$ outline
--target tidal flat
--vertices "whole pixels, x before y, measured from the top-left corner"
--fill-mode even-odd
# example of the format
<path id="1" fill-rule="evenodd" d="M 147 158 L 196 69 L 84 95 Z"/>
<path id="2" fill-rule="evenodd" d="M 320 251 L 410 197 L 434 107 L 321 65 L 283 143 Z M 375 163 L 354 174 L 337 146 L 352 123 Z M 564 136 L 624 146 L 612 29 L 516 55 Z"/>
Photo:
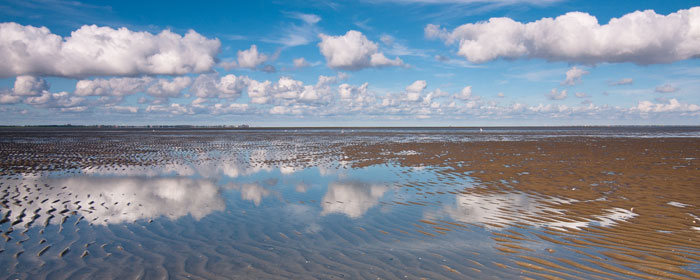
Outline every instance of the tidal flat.
<path id="1" fill-rule="evenodd" d="M 700 127 L 439 128 L 249 129 L 135 129 L 59 128 L 0 128 L 0 275 L 7 279 L 339 279 L 514 279 L 700 279 Z"/>

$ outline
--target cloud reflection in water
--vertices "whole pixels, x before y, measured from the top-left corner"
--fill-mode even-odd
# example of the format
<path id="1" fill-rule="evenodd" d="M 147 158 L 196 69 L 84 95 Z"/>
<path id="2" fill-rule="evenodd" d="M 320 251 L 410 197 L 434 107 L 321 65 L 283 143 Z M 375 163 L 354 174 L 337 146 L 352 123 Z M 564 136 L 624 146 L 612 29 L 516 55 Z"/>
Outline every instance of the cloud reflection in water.
<path id="1" fill-rule="evenodd" d="M 524 193 L 466 194 L 455 195 L 455 204 L 444 206 L 441 210 L 428 212 L 424 215 L 429 217 L 442 216 L 448 216 L 454 220 L 467 223 L 482 224 L 489 228 L 495 228 L 488 224 L 505 225 L 517 222 L 524 223 L 539 227 L 550 227 L 563 229 L 570 228 L 582 228 L 592 225 L 609 226 L 621 221 L 628 220 L 638 215 L 628 210 L 618 208 L 604 209 L 602 214 L 593 216 L 585 221 L 576 221 L 566 218 L 566 211 L 561 208 L 554 208 L 548 205 L 557 204 L 587 203 L 571 199 L 541 198 L 534 198 Z M 547 220 L 538 220 L 545 216 Z"/>
<path id="2" fill-rule="evenodd" d="M 26 177 L 21 184 L 34 185 L 40 185 L 49 184 L 40 191 L 32 190 L 31 194 L 23 188 L 18 188 L 21 197 L 26 196 L 38 198 L 33 204 L 24 203 L 19 205 L 11 203 L 12 219 L 19 215 L 24 207 L 27 213 L 31 213 L 40 208 L 41 217 L 34 224 L 42 224 L 49 215 L 45 212 L 52 208 L 58 209 L 52 214 L 58 216 L 50 222 L 55 223 L 60 221 L 60 212 L 64 209 L 75 211 L 84 216 L 86 220 L 95 224 L 102 224 L 131 222 L 142 219 L 150 219 L 163 216 L 171 219 L 175 219 L 188 215 L 198 220 L 215 211 L 224 211 L 225 203 L 221 195 L 221 189 L 211 180 L 201 179 L 197 180 L 188 178 L 156 178 L 134 177 L 123 178 L 101 177 L 82 177 L 49 179 L 37 177 Z"/>
<path id="3" fill-rule="evenodd" d="M 388 187 L 379 185 L 371 185 L 360 182 L 336 182 L 329 184 L 328 189 L 321 202 L 323 210 L 320 214 L 325 215 L 332 213 L 341 213 L 353 218 L 359 218 L 367 211 L 378 204 L 379 200 L 388 189 Z"/>

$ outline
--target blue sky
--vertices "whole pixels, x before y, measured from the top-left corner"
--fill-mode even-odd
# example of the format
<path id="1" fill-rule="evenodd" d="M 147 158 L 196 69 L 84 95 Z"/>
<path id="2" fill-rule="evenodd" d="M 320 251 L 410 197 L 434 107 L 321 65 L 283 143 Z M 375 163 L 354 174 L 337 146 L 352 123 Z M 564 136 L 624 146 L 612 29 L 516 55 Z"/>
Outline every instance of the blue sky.
<path id="1" fill-rule="evenodd" d="M 14 125 L 37 124 L 249 124 L 259 126 L 444 126 L 539 125 L 700 124 L 700 9 L 691 1 L 576 1 L 554 0 L 443 1 L 427 0 L 343 1 L 245 1 L 218 3 L 171 1 L 27 1 L 0 1 L 0 124 Z"/>

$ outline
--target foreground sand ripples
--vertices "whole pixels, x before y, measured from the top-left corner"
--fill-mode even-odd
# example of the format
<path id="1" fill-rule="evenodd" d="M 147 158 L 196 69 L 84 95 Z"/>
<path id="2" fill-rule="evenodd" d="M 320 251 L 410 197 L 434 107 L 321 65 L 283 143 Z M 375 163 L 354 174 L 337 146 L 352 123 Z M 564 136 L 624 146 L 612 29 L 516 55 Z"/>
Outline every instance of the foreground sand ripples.
<path id="1" fill-rule="evenodd" d="M 8 278 L 40 279 L 45 278 L 185 278 L 218 279 L 243 278 L 272 279 L 303 278 L 507 278 L 576 279 L 637 278 L 700 279 L 700 170 L 700 139 L 691 132 L 621 130 L 617 132 L 580 130 L 502 130 L 483 133 L 467 130 L 220 130 L 152 130 L 99 131 L 9 130 L 0 132 L 0 234 L 0 267 Z"/>

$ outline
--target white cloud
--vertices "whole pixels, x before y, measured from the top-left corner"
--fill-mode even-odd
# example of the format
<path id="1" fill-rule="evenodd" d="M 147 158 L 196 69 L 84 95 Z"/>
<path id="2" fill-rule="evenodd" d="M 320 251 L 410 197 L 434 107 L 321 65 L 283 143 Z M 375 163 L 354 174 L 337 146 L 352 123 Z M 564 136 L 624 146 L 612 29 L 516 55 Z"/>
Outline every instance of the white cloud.
<path id="1" fill-rule="evenodd" d="M 223 61 L 218 64 L 218 65 L 226 70 L 230 70 L 236 68 L 238 65 L 236 61 L 235 60 L 232 60 L 228 61 Z"/>
<path id="2" fill-rule="evenodd" d="M 22 98 L 23 97 L 15 95 L 8 93 L 1 93 L 0 96 L 0 104 L 15 104 L 20 102 Z"/>
<path id="3" fill-rule="evenodd" d="M 301 104 L 293 104 L 284 106 L 280 105 L 272 107 L 269 111 L 270 114 L 283 115 L 302 115 L 306 112 L 317 110 L 319 108 L 315 107 Z M 290 167 L 283 167 L 281 168 L 281 172 L 286 173 L 292 173 L 298 171 L 297 168 L 289 166 Z"/>
<path id="4" fill-rule="evenodd" d="M 575 95 L 577 98 L 585 98 L 589 97 L 586 93 L 582 92 L 576 92 Z"/>
<path id="5" fill-rule="evenodd" d="M 318 16 L 313 14 L 295 13 L 289 13 L 290 16 L 301 20 L 307 24 L 314 24 L 318 23 L 321 19 L 322 18 Z"/>
<path id="6" fill-rule="evenodd" d="M 700 106 L 693 104 L 682 103 L 675 99 L 669 99 L 668 103 L 654 103 L 650 101 L 640 101 L 636 107 L 631 108 L 631 111 L 636 111 L 642 113 L 665 113 L 674 112 L 693 113 L 697 114 L 700 113 Z"/>
<path id="7" fill-rule="evenodd" d="M 389 46 L 393 45 L 395 40 L 393 36 L 386 34 L 384 34 L 380 36 L 380 41 L 386 45 Z"/>
<path id="8" fill-rule="evenodd" d="M 283 76 L 277 82 L 265 81 L 263 82 L 251 80 L 248 89 L 248 95 L 251 99 L 251 103 L 258 104 L 274 104 L 279 106 L 280 108 L 270 110 L 275 114 L 299 114 L 301 109 L 309 109 L 310 107 L 300 105 L 299 103 L 309 104 L 330 103 L 332 96 L 332 90 L 330 85 L 335 83 L 344 76 L 342 73 L 337 76 L 319 76 L 318 81 L 315 85 L 306 85 L 301 81 L 295 80 L 289 77 Z M 296 106 L 294 110 L 287 108 Z"/>
<path id="9" fill-rule="evenodd" d="M 180 95 L 183 90 L 189 86 L 192 82 L 192 78 L 184 76 L 186 77 L 177 77 L 170 81 L 166 79 L 158 79 L 158 81 L 150 86 L 147 90 L 148 94 L 157 97 L 176 97 Z"/>
<path id="10" fill-rule="evenodd" d="M 427 82 L 424 80 L 418 80 L 413 83 L 405 88 L 407 92 L 417 92 L 419 93 L 423 91 L 427 86 Z"/>
<path id="11" fill-rule="evenodd" d="M 235 103 L 227 105 L 218 103 L 213 106 L 212 111 L 212 114 L 217 114 L 215 115 L 222 114 L 243 113 L 249 110 L 249 106 L 250 108 L 249 104 L 245 104 Z"/>
<path id="12" fill-rule="evenodd" d="M 302 25 L 293 24 L 280 28 L 283 34 L 282 35 L 278 35 L 271 39 L 264 39 L 262 41 L 280 44 L 289 47 L 304 45 L 308 44 L 316 39 L 319 32 L 319 29 L 316 24 L 321 21 L 321 17 L 313 14 L 295 13 L 285 13 L 290 17 L 303 21 Z"/>
<path id="13" fill-rule="evenodd" d="M 0 91 L 0 104 L 15 104 L 22 102 L 36 107 L 51 108 L 60 108 L 61 111 L 68 112 L 81 112 L 88 109 L 84 104 L 87 98 L 75 96 L 73 93 L 65 92 L 52 93 L 49 91 L 50 85 L 44 79 L 32 76 L 18 76 L 15 81 L 14 86 L 11 90 Z M 108 97 L 107 100 L 95 100 L 99 102 L 106 103 L 110 101 Z"/>
<path id="14" fill-rule="evenodd" d="M 51 93 L 46 91 L 39 96 L 34 96 L 28 97 L 24 99 L 24 103 L 35 106 L 49 108 L 59 108 L 63 111 L 81 112 L 86 110 L 87 108 L 84 104 L 86 99 L 83 97 L 77 97 L 65 91 L 56 93 Z"/>
<path id="15" fill-rule="evenodd" d="M 287 114 L 291 113 L 291 110 L 289 108 L 282 106 L 274 106 L 274 107 L 270 109 L 269 113 L 272 114 Z"/>
<path id="16" fill-rule="evenodd" d="M 366 96 L 368 92 L 368 88 L 369 84 L 365 83 L 359 86 L 350 85 L 350 84 L 345 83 L 338 86 L 338 90 L 340 98 L 344 100 L 352 100 Z"/>
<path id="17" fill-rule="evenodd" d="M 248 95 L 251 99 L 251 103 L 258 104 L 264 104 L 269 102 L 270 98 L 268 94 L 271 87 L 272 83 L 269 81 L 260 82 L 256 80 L 251 80 L 248 89 Z"/>
<path id="18" fill-rule="evenodd" d="M 234 100 L 240 97 L 246 87 L 250 84 L 251 80 L 246 76 L 237 76 L 230 74 L 219 78 L 217 74 L 202 74 L 196 78 L 189 89 L 189 92 L 194 93 L 197 97 L 204 98 L 210 98 L 214 97 L 231 99 Z"/>
<path id="19" fill-rule="evenodd" d="M 582 76 L 588 74 L 589 74 L 589 72 L 583 69 L 573 66 L 573 67 L 569 69 L 566 73 L 566 77 L 565 81 L 562 82 L 562 85 L 567 85 L 569 86 L 574 85 L 580 82 Z"/>
<path id="20" fill-rule="evenodd" d="M 132 31 L 124 27 L 117 29 L 92 25 L 85 25 L 71 33 L 70 37 L 62 37 L 53 33 L 46 27 L 26 26 L 11 22 L 9 23 L 0 23 L 0 66 L 0 77 L 7 77 L 25 75 L 73 77 L 108 75 L 153 75 L 157 74 L 174 75 L 210 71 L 215 63 L 215 57 L 219 51 L 220 43 L 217 39 L 208 39 L 192 30 L 188 31 L 184 36 L 165 30 L 157 34 Z"/>
<path id="21" fill-rule="evenodd" d="M 238 51 L 237 55 L 238 61 L 238 67 L 244 68 L 255 69 L 259 65 L 267 61 L 268 60 L 268 56 L 262 53 L 259 53 L 256 45 L 252 45 L 248 50 Z"/>
<path id="22" fill-rule="evenodd" d="M 47 93 L 49 92 L 42 94 L 41 96 L 29 97 L 25 99 L 25 103 L 32 105 L 42 105 L 46 104 L 50 101 L 52 96 L 51 93 Z"/>
<path id="23" fill-rule="evenodd" d="M 304 89 L 303 82 L 292 79 L 288 77 L 281 77 L 278 82 L 274 84 L 272 88 L 273 92 L 276 98 L 287 99 L 297 99 L 301 93 Z"/>
<path id="24" fill-rule="evenodd" d="M 405 96 L 406 100 L 411 101 L 416 101 L 420 100 L 420 97 L 423 91 L 427 86 L 427 82 L 424 80 L 418 80 L 413 83 L 405 88 L 406 92 L 405 91 Z"/>
<path id="25" fill-rule="evenodd" d="M 655 91 L 661 93 L 670 93 L 678 91 L 678 88 L 673 86 L 669 84 L 665 84 L 655 88 Z"/>
<path id="26" fill-rule="evenodd" d="M 310 66 L 310 64 L 304 59 L 306 58 L 301 57 L 300 58 L 294 59 L 293 62 L 294 66 L 298 68 L 301 68 Z"/>
<path id="27" fill-rule="evenodd" d="M 624 78 L 618 81 L 612 82 L 611 81 L 610 85 L 615 86 L 624 85 L 628 85 L 633 83 L 635 81 L 631 78 Z"/>
<path id="28" fill-rule="evenodd" d="M 194 112 L 191 107 L 180 105 L 182 104 L 172 103 L 174 104 L 166 105 L 151 105 L 146 108 L 146 112 L 154 112 L 165 113 L 173 115 L 185 115 L 185 114 L 189 115 L 194 114 Z"/>
<path id="29" fill-rule="evenodd" d="M 459 45 L 458 54 L 475 63 L 481 63 L 500 58 L 513 59 L 523 57 L 591 64 L 607 62 L 629 62 L 643 65 L 659 63 L 666 63 L 700 57 L 700 30 L 697 23 L 700 19 L 700 6 L 686 10 L 680 10 L 667 16 L 656 14 L 653 10 L 637 11 L 612 19 L 606 24 L 601 25 L 595 17 L 589 14 L 580 12 L 572 12 L 553 18 L 543 18 L 533 22 L 525 23 L 517 22 L 509 18 L 492 18 L 484 22 L 464 24 L 450 32 L 436 25 L 427 25 L 424 31 L 427 38 L 439 38 L 450 44 L 457 42 Z"/>
<path id="30" fill-rule="evenodd" d="M 472 98 L 472 87 L 470 86 L 466 86 L 458 93 L 453 96 L 456 98 L 462 100 L 468 100 Z"/>
<path id="31" fill-rule="evenodd" d="M 378 51 L 377 44 L 369 40 L 360 31 L 350 30 L 345 35 L 339 36 L 332 36 L 320 34 L 321 41 L 318 45 L 327 62 L 327 65 L 331 68 L 349 70 L 359 70 L 365 68 L 374 67 L 398 66 L 403 65 L 403 61 L 398 57 L 392 60 L 384 56 L 384 54 Z"/>
<path id="32" fill-rule="evenodd" d="M 75 94 L 79 96 L 116 96 L 120 97 L 144 91 L 149 84 L 153 81 L 153 78 L 147 77 L 143 77 L 139 78 L 116 78 L 104 79 L 100 78 L 91 80 L 79 80 L 76 84 Z"/>
<path id="33" fill-rule="evenodd" d="M 117 112 L 126 113 L 137 113 L 139 109 L 138 107 L 132 106 L 121 106 L 118 105 L 114 106 L 108 106 L 107 108 Z"/>
<path id="34" fill-rule="evenodd" d="M 19 96 L 35 96 L 44 93 L 49 89 L 49 85 L 44 79 L 32 76 L 17 76 L 15 81 L 13 90 L 13 94 Z"/>
<path id="35" fill-rule="evenodd" d="M 562 100 L 566 98 L 567 96 L 567 90 L 563 90 L 559 92 L 556 88 L 554 88 L 547 94 L 547 98 L 551 100 Z"/>

